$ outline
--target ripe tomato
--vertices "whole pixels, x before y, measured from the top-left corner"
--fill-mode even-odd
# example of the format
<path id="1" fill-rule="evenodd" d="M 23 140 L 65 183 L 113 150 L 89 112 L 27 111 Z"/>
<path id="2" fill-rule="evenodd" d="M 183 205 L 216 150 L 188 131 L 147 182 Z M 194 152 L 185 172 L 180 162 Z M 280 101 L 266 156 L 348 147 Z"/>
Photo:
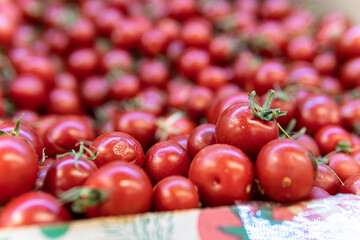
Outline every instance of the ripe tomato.
<path id="1" fill-rule="evenodd" d="M 314 186 L 319 187 L 323 189 L 329 193 L 329 194 L 333 195 L 337 193 L 340 186 L 340 182 L 334 174 L 322 164 L 319 164 L 318 167 L 317 174 Z"/>
<path id="2" fill-rule="evenodd" d="M 37 177 L 38 167 L 38 157 L 33 148 L 24 140 L 16 137 L 10 136 L 0 136 L 0 166 L 1 164 L 0 173 L 0 204 L 4 204 L 12 198 L 33 188 Z"/>
<path id="3" fill-rule="evenodd" d="M 75 160 L 75 155 L 66 155 L 56 160 L 49 168 L 43 183 L 43 190 L 44 190 L 55 195 L 58 195 L 65 191 L 77 186 L 81 186 L 85 182 L 87 178 L 97 170 L 97 167 L 94 162 L 84 157 L 80 157 Z"/>
<path id="4" fill-rule="evenodd" d="M 340 142 L 346 142 L 352 145 L 352 139 L 351 135 L 348 131 L 343 128 L 339 126 L 329 125 L 323 127 L 316 132 L 315 137 L 314 137 L 317 143 L 320 148 L 322 154 L 325 155 L 335 150 L 335 149 Z"/>
<path id="5" fill-rule="evenodd" d="M 144 153 L 140 143 L 133 137 L 128 134 L 124 132 L 109 132 L 99 136 L 93 141 L 91 145 L 93 153 L 95 153 L 95 148 L 97 153 L 94 163 L 99 167 L 100 167 L 107 163 L 114 161 L 123 161 L 130 162 L 142 167 L 144 163 Z"/>
<path id="6" fill-rule="evenodd" d="M 156 184 L 153 189 L 152 199 L 152 210 L 157 211 L 167 211 L 180 210 L 185 209 L 198 208 L 200 200 L 199 194 L 194 184 L 188 179 L 182 176 L 170 176 L 163 179 Z"/>
<path id="7" fill-rule="evenodd" d="M 74 115 L 68 115 L 57 119 L 50 125 L 43 137 L 43 141 L 46 152 L 49 156 L 53 157 L 59 154 L 64 153 L 76 148 L 76 144 L 81 141 L 90 141 L 94 139 L 95 135 L 94 131 L 88 122 L 83 117 Z"/>
<path id="8" fill-rule="evenodd" d="M 341 125 L 341 119 L 339 110 L 338 106 L 334 100 L 328 96 L 324 95 L 311 95 L 306 97 L 303 101 L 299 103 L 298 110 L 298 116 L 297 118 L 299 127 L 306 127 L 308 131 L 313 133 L 320 129 L 321 127 L 332 124 L 333 125 Z"/>
<path id="9" fill-rule="evenodd" d="M 240 149 L 252 159 L 254 159 L 262 147 L 268 142 L 278 137 L 279 132 L 276 120 L 274 121 L 268 121 L 262 120 L 254 116 L 249 104 L 250 103 L 237 103 L 226 109 L 220 116 L 216 124 L 215 132 L 216 142 L 232 145 Z"/>
<path id="10" fill-rule="evenodd" d="M 164 178 L 172 175 L 176 175 L 187 176 L 191 160 L 188 154 L 184 148 L 180 145 L 174 141 L 165 141 L 159 142 L 153 145 L 147 152 L 145 156 L 145 160 L 144 169 L 147 173 L 151 179 L 154 184 L 158 182 Z"/>
<path id="11" fill-rule="evenodd" d="M 196 127 L 191 133 L 188 139 L 187 148 L 187 150 L 190 156 L 193 157 L 197 154 L 200 150 L 209 145 L 215 144 L 215 126 L 216 125 L 208 123 L 210 124 L 203 124 Z"/>
<path id="12" fill-rule="evenodd" d="M 236 201 L 246 201 L 250 199 L 252 185 L 254 178 L 254 167 L 249 158 L 240 150 L 232 146 L 224 144 L 214 144 L 204 148 L 196 155 L 191 163 L 189 171 L 189 179 L 198 187 L 200 195 L 201 201 L 205 206 L 213 206 L 230 205 L 235 204 Z"/>
<path id="13" fill-rule="evenodd" d="M 155 122 L 156 118 L 155 114 L 142 110 L 129 110 L 121 112 L 115 114 L 113 118 L 114 126 L 114 130 L 117 131 L 124 132 L 130 135 L 136 139 L 142 146 L 145 151 L 152 146 L 155 142 L 155 136 L 156 126 Z"/>
<path id="14" fill-rule="evenodd" d="M 343 181 L 355 175 L 360 174 L 360 165 L 356 162 L 352 156 L 344 153 L 335 153 L 328 157 L 328 165 L 340 178 Z"/>
<path id="15" fill-rule="evenodd" d="M 35 191 L 31 192 L 27 192 L 15 198 L 7 204 L 5 206 L 1 213 L 0 218 L 0 227 L 16 227 L 30 225 L 34 224 L 41 225 L 46 224 L 57 223 L 71 220 L 71 217 L 69 213 L 66 208 L 59 203 L 58 199 L 50 194 L 40 191 Z"/>
<path id="16" fill-rule="evenodd" d="M 38 159 L 40 159 L 42 155 L 43 145 L 41 140 L 37 133 L 31 128 L 23 124 L 21 124 L 18 133 L 19 137 L 26 139 L 26 140 L 36 153 L 38 157 Z M 8 133 L 8 134 L 12 134 L 13 131 L 17 123 L 13 122 L 3 122 L 0 126 L 0 130 L 1 130 Z"/>
<path id="17" fill-rule="evenodd" d="M 349 193 L 359 195 L 360 193 L 360 174 L 357 174 L 347 179 L 344 183 L 345 184 L 341 186 L 339 190 L 339 193 Z"/>
<path id="18" fill-rule="evenodd" d="M 295 140 L 289 139 L 275 139 L 264 146 L 259 153 L 255 163 L 256 175 L 266 195 L 272 200 L 283 202 L 292 202 L 304 199 L 309 195 L 315 183 L 316 172 L 311 159 L 308 153 L 308 150 Z"/>
<path id="19" fill-rule="evenodd" d="M 114 161 L 103 166 L 86 180 L 84 187 L 96 190 L 104 191 L 109 194 L 105 201 L 94 207 L 90 207 L 86 209 L 86 215 L 90 217 L 111 216 L 143 213 L 149 211 L 151 206 L 152 192 L 152 185 L 149 178 L 143 170 L 139 167 L 137 165 L 126 162 Z"/>

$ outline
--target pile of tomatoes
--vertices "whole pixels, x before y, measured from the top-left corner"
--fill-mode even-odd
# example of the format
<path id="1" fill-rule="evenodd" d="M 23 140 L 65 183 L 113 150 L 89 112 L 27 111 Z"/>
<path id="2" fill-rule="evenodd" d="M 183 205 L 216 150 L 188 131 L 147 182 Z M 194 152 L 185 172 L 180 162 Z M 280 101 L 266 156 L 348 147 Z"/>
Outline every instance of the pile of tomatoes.
<path id="1" fill-rule="evenodd" d="M 1 85 L 0 108 L 0 227 L 11 227 L 34 224 L 46 224 L 85 218 L 230 205 L 251 200 L 273 201 L 286 203 L 327 197 L 339 193 L 360 194 L 360 25 L 352 25 L 344 14 L 333 12 L 318 18 L 304 8 L 286 0 L 91 0 L 69 1 L 5 0 L 0 3 L 0 80 Z"/>

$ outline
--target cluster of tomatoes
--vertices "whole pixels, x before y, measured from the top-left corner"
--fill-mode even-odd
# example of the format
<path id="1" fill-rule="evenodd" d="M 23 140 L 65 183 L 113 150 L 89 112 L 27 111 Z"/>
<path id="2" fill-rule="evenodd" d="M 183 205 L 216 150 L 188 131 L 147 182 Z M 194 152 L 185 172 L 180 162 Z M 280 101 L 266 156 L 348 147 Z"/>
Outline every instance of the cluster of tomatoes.
<path id="1" fill-rule="evenodd" d="M 0 206 L 0 227 L 53 223 L 88 217 L 109 216 L 216 206 L 232 205 L 239 201 L 264 200 L 292 202 L 326 197 L 338 193 L 360 194 L 360 26 L 353 26 L 344 14 L 333 12 L 318 19 L 305 9 L 287 0 L 94 0 L 68 1 L 4 0 L 0 2 L 1 85 L 0 108 Z"/>

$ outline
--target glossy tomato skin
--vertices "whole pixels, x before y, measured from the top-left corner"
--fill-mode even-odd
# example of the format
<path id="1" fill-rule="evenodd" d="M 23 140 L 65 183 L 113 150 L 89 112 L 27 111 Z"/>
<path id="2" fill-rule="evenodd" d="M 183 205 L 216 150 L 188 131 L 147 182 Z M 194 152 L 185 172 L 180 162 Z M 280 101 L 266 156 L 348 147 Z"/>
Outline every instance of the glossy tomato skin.
<path id="1" fill-rule="evenodd" d="M 11 136 L 0 136 L 0 166 L 1 164 L 0 173 L 0 204 L 4 204 L 13 197 L 30 190 L 33 188 L 37 177 L 38 167 L 38 159 L 37 155 L 33 149 L 25 140 Z"/>
<path id="2" fill-rule="evenodd" d="M 95 154 L 95 149 L 97 150 L 97 154 L 96 158 L 93 162 L 99 167 L 100 167 L 107 163 L 114 161 L 123 161 L 130 162 L 142 167 L 144 163 L 144 153 L 140 143 L 133 137 L 128 134 L 124 132 L 110 132 L 101 135 L 96 138 L 91 144 L 92 150 Z"/>
<path id="3" fill-rule="evenodd" d="M 146 173 L 139 167 L 137 165 L 126 162 L 114 161 L 103 166 L 86 180 L 84 186 L 93 189 L 108 191 L 110 195 L 108 197 L 104 202 L 97 206 L 86 210 L 86 215 L 90 217 L 111 216 L 143 213 L 149 211 L 151 206 L 152 192 L 152 185 Z"/>
<path id="4" fill-rule="evenodd" d="M 63 222 L 71 220 L 71 216 L 65 207 L 58 202 L 57 198 L 47 193 L 40 191 L 35 191 L 31 192 L 27 192 L 15 198 L 6 205 L 2 211 L 0 217 L 0 227 L 16 227 L 36 224 L 39 225 Z"/>
<path id="5" fill-rule="evenodd" d="M 323 127 L 316 132 L 315 137 L 314 137 L 317 143 L 320 148 L 323 155 L 325 155 L 335 150 L 337 145 L 341 142 L 346 142 L 352 145 L 352 141 L 351 134 L 346 130 L 340 126 L 328 125 Z"/>
<path id="6" fill-rule="evenodd" d="M 311 151 L 315 157 L 319 157 L 320 155 L 320 149 L 316 141 L 309 135 L 305 133 L 296 140 L 307 149 Z"/>
<path id="7" fill-rule="evenodd" d="M 335 153 L 328 157 L 328 165 L 339 177 L 342 181 L 344 181 L 351 177 L 355 175 L 360 174 L 360 165 L 356 162 L 352 156 L 345 153 Z"/>
<path id="8" fill-rule="evenodd" d="M 56 160 L 49 168 L 45 177 L 43 185 L 43 190 L 44 190 L 55 195 L 58 195 L 65 191 L 77 186 L 81 186 L 85 182 L 87 178 L 97 170 L 97 167 L 94 162 L 81 156 L 77 161 L 77 167 L 75 163 L 75 155 L 66 155 Z"/>
<path id="9" fill-rule="evenodd" d="M 76 148 L 76 144 L 80 141 L 91 141 L 94 139 L 95 135 L 94 131 L 88 122 L 83 117 L 74 115 L 70 115 L 66 116 L 63 116 L 59 118 L 50 125 L 43 137 L 43 141 L 46 152 L 49 156 L 53 157 L 57 155 L 57 154 L 61 154 Z"/>
<path id="10" fill-rule="evenodd" d="M 360 195 L 360 174 L 358 174 L 351 177 L 344 182 L 344 185 L 341 186 L 339 190 L 339 193 L 349 193 L 353 194 Z"/>
<path id="11" fill-rule="evenodd" d="M 190 156 L 193 158 L 200 150 L 209 145 L 215 144 L 216 143 L 215 136 L 215 125 L 213 124 L 207 123 L 209 124 L 202 124 L 196 127 L 191 133 L 189 137 L 187 146 L 187 150 Z"/>
<path id="12" fill-rule="evenodd" d="M 185 149 L 181 147 L 181 145 L 174 141 L 165 141 L 159 142 L 152 146 L 147 152 L 145 156 L 145 160 L 144 169 L 147 173 L 155 185 L 158 182 L 162 179 L 169 176 L 174 175 L 187 176 L 191 160 L 188 154 Z"/>
<path id="13" fill-rule="evenodd" d="M 324 95 L 310 95 L 303 100 L 298 106 L 297 117 L 299 127 L 306 127 L 308 131 L 313 133 L 322 127 L 328 125 L 341 125 L 341 119 L 339 110 L 338 106 L 335 101 L 328 96 Z"/>
<path id="14" fill-rule="evenodd" d="M 155 140 L 155 136 L 156 126 L 155 122 L 156 118 L 155 114 L 142 110 L 129 110 L 121 112 L 115 114 L 113 118 L 114 120 L 114 130 L 124 132 L 132 136 L 139 141 L 145 151 L 149 148 L 154 144 Z"/>
<path id="15" fill-rule="evenodd" d="M 268 142 L 279 137 L 278 136 L 279 132 L 276 120 L 272 121 L 264 121 L 254 116 L 250 108 L 249 103 L 237 103 L 226 109 L 220 116 L 216 124 L 215 132 L 216 142 L 232 145 L 240 149 L 252 159 L 256 158 L 257 155 L 261 148 Z"/>
<path id="16" fill-rule="evenodd" d="M 249 201 L 251 193 L 251 188 L 254 178 L 254 166 L 248 157 L 240 150 L 232 146 L 224 144 L 215 144 L 203 148 L 194 158 L 190 166 L 188 178 L 198 187 L 200 195 L 201 201 L 205 206 L 212 206 L 231 205 L 235 203 L 235 201 Z"/>
<path id="17" fill-rule="evenodd" d="M 308 150 L 295 140 L 289 139 L 277 139 L 270 142 L 263 147 L 258 155 L 255 163 L 256 175 L 265 193 L 270 199 L 281 202 L 293 202 L 306 198 L 314 186 L 316 173 L 309 155 L 308 154 Z"/>
<path id="18" fill-rule="evenodd" d="M 190 180 L 185 177 L 181 176 L 170 176 L 163 179 L 156 184 L 153 189 L 152 200 L 152 210 L 157 211 L 170 211 L 186 209 L 198 208 L 200 200 L 199 194 L 194 184 Z"/>
<path id="19" fill-rule="evenodd" d="M 318 166 L 318 170 L 314 186 L 319 187 L 323 189 L 329 193 L 329 194 L 334 195 L 334 194 L 338 193 L 338 191 L 340 186 L 340 182 L 335 175 L 331 172 L 324 166 L 320 164 Z"/>
<path id="20" fill-rule="evenodd" d="M 22 124 L 21 123 L 19 130 L 19 137 L 21 137 L 27 140 L 30 145 L 38 155 L 38 159 L 41 159 L 42 156 L 43 144 L 40 137 L 39 136 L 34 130 L 26 125 Z M 12 122 L 5 122 L 1 124 L 0 125 L 0 130 L 4 131 L 10 134 L 12 132 L 16 125 L 16 123 Z"/>
<path id="21" fill-rule="evenodd" d="M 342 119 L 343 125 L 345 128 L 351 131 L 355 130 L 356 125 L 359 121 L 360 123 L 360 99 L 355 99 L 347 101 L 346 101 L 341 104 L 340 107 L 340 114 Z"/>

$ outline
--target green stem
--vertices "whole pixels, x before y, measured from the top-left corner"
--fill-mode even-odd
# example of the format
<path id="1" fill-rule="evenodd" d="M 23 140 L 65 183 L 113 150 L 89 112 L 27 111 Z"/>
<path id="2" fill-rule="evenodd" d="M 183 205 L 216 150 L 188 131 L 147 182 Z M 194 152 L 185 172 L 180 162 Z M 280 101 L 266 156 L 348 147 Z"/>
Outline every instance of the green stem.
<path id="1" fill-rule="evenodd" d="M 278 122 L 277 124 L 279 128 L 286 137 L 290 139 L 293 139 L 281 126 Z"/>
<path id="2" fill-rule="evenodd" d="M 341 185 L 344 185 L 343 181 L 342 181 L 338 175 L 329 167 L 324 163 L 320 162 L 317 163 L 322 165 L 334 175 L 335 175 L 335 176 L 339 181 Z"/>

